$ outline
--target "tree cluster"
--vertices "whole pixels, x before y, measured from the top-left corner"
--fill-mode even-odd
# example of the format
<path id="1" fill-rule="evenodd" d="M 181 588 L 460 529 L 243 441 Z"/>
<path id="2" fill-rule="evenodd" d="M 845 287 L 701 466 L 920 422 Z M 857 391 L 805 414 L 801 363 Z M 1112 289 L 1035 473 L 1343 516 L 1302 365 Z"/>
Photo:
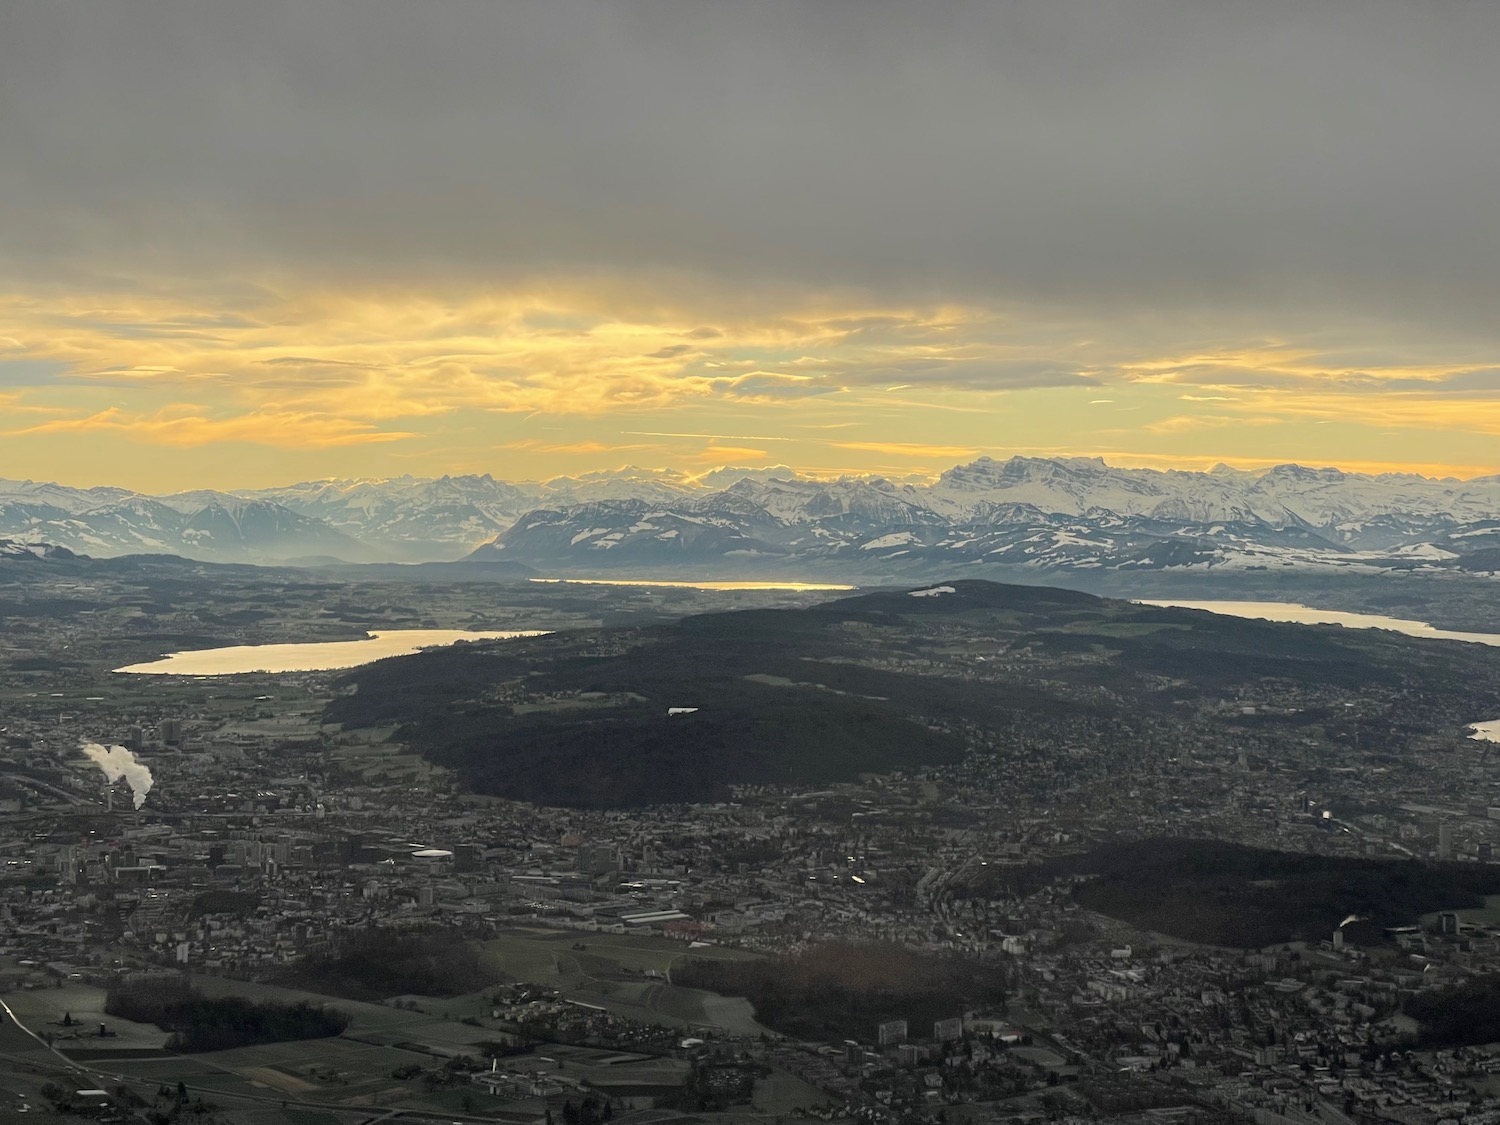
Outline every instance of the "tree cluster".
<path id="1" fill-rule="evenodd" d="M 471 993 L 496 983 L 497 973 L 486 967 L 477 949 L 455 932 L 437 929 L 399 934 L 373 929 L 360 931 L 339 941 L 329 953 L 312 956 L 291 967 L 280 979 L 280 983 L 357 1000 L 376 1002 L 403 994 L 442 997 Z"/>
<path id="2" fill-rule="evenodd" d="M 166 1047 L 186 1053 L 222 1050 L 258 1044 L 337 1036 L 349 1026 L 350 1016 L 335 1009 L 313 1007 L 305 1002 L 296 1004 L 258 1003 L 239 997 L 208 998 L 181 981 L 154 981 L 113 986 L 106 995 L 105 1012 L 138 1023 L 152 1023 L 171 1034 Z"/>
<path id="3" fill-rule="evenodd" d="M 1500 975 L 1489 975 L 1470 979 L 1456 987 L 1414 995 L 1405 1003 L 1405 1013 L 1421 1025 L 1420 1042 L 1425 1047 L 1445 1047 L 1491 1043 L 1500 1040 Z"/>
<path id="4" fill-rule="evenodd" d="M 1334 857 L 1272 851 L 1212 840 L 1158 838 L 1115 844 L 1084 856 L 1066 857 L 1031 869 L 1031 875 L 1007 876 L 1024 884 L 1039 884 L 1061 875 L 1097 875 L 1076 888 L 1075 899 L 1091 910 L 1185 940 L 1241 948 L 1262 947 L 1294 940 L 1322 940 L 1352 914 L 1361 918 L 1360 928 L 1346 929 L 1346 937 L 1378 942 L 1381 928 L 1406 923 L 1427 912 L 1483 905 L 1483 895 L 1500 893 L 1500 871 L 1473 865 L 1423 863 L 1419 861 Z"/>

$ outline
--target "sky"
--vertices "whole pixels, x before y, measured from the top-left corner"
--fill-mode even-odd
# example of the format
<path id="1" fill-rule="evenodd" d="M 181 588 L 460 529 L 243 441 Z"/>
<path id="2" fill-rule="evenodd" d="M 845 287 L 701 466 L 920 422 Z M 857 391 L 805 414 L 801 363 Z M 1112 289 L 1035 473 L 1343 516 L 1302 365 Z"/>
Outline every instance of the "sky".
<path id="1" fill-rule="evenodd" d="M 466 474 L 537 480 L 630 464 L 688 469 L 781 465 L 816 474 L 929 475 L 978 455 L 1102 456 L 1112 464 L 1186 468 L 1287 462 L 1468 477 L 1500 471 L 1500 5 L 1478 2 L 1077 0 L 902 1 L 450 0 L 13 0 L 0 7 L 0 476 L 138 488 L 257 487 L 325 477 Z"/>

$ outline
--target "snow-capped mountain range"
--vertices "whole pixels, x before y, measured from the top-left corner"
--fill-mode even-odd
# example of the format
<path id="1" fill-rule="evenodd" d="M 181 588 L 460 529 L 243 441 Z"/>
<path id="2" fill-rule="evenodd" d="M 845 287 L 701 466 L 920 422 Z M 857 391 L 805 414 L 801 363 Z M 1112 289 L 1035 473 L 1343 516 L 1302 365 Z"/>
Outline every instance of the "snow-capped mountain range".
<path id="1" fill-rule="evenodd" d="M 1469 566 L 1478 570 L 1500 551 L 1500 476 L 1461 481 L 1408 474 L 1371 475 L 1287 465 L 1257 472 L 1219 467 L 1207 472 L 1115 468 L 1093 458 L 981 458 L 922 483 L 872 477 L 806 478 L 785 469 L 721 469 L 705 475 L 631 468 L 539 482 L 505 482 L 482 476 L 311 481 L 282 488 L 147 496 L 112 487 L 77 489 L 49 483 L 0 481 L 0 536 L 21 543 L 51 542 L 83 554 L 171 553 L 215 562 L 505 560 L 551 572 L 695 570 L 843 572 L 858 577 L 992 564 L 1040 568 L 1214 566 Z"/>
<path id="2" fill-rule="evenodd" d="M 12 560 L 30 561 L 52 559 L 65 559 L 74 557 L 71 551 L 51 544 L 28 542 L 18 542 L 7 539 L 0 539 L 0 560 Z"/>
<path id="3" fill-rule="evenodd" d="M 495 537 L 538 506 L 571 506 L 598 500 L 643 498 L 666 504 L 697 496 L 742 479 L 794 475 L 790 469 L 720 470 L 696 478 L 675 471 L 627 469 L 513 484 L 484 475 L 311 481 L 280 488 L 226 491 L 199 490 L 152 496 L 114 487 L 75 488 L 47 482 L 0 480 L 0 535 L 30 542 L 49 542 L 98 557 L 138 553 L 167 553 L 214 561 L 264 562 L 324 558 L 356 562 L 454 560 Z"/>

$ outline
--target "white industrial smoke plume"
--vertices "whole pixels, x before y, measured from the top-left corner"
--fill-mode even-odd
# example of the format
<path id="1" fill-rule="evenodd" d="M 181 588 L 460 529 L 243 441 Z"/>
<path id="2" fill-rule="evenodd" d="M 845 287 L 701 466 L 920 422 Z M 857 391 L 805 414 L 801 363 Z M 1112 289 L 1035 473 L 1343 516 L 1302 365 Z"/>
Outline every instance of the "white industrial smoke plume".
<path id="1" fill-rule="evenodd" d="M 103 770 L 112 784 L 124 778 L 132 791 L 134 807 L 140 809 L 153 783 L 153 778 L 149 768 L 137 760 L 130 750 L 122 746 L 114 745 L 107 748 L 97 743 L 83 742 L 82 748 L 85 755 Z"/>

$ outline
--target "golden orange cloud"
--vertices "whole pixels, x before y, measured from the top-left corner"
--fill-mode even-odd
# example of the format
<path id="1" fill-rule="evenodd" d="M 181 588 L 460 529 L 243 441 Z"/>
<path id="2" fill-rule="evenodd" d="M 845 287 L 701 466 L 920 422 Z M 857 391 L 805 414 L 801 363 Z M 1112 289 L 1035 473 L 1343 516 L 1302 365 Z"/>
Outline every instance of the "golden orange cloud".
<path id="1" fill-rule="evenodd" d="M 85 417 L 58 419 L 6 432 L 8 436 L 114 431 L 139 440 L 180 447 L 198 447 L 223 442 L 242 442 L 289 449 L 325 448 L 397 441 L 417 436 L 406 432 L 376 431 L 356 421 L 319 415 L 284 412 L 264 412 L 225 418 L 212 418 L 185 407 L 148 416 L 135 415 L 113 407 Z"/>
<path id="2" fill-rule="evenodd" d="M 1236 426 L 1240 427 L 1273 425 L 1286 419 L 1264 414 L 1250 414 L 1243 416 L 1219 414 L 1179 415 L 1154 421 L 1140 426 L 1134 431 L 1156 435 L 1165 435 Z"/>
<path id="3" fill-rule="evenodd" d="M 245 412 L 267 406 L 374 422 L 439 415 L 457 410 L 594 415 L 717 400 L 770 405 L 841 390 L 845 380 L 967 354 L 994 358 L 996 345 L 945 340 L 965 317 L 975 325 L 990 318 L 979 310 L 883 310 L 879 315 L 857 307 L 835 307 L 794 316 L 743 315 L 706 330 L 698 309 L 623 306 L 646 319 L 632 320 L 585 290 L 470 295 L 445 301 L 406 293 L 284 293 L 267 288 L 207 299 L 156 293 L 96 296 L 0 294 L 0 332 L 15 344 L 5 355 L 60 364 L 66 381 L 233 401 Z"/>
<path id="4" fill-rule="evenodd" d="M 752 448 L 712 445 L 698 452 L 695 456 L 696 462 L 720 465 L 731 465 L 741 461 L 755 461 L 768 459 L 770 455 L 767 451 Z"/>
<path id="5" fill-rule="evenodd" d="M 906 442 L 886 442 L 874 441 L 852 442 L 841 441 L 828 443 L 834 448 L 916 458 L 962 458 L 975 456 L 980 450 L 975 446 L 941 445 Z"/>
<path id="6" fill-rule="evenodd" d="M 591 440 L 563 443 L 546 442 L 535 439 L 528 439 L 520 441 L 507 443 L 502 448 L 520 451 L 553 454 L 585 454 L 618 453 L 660 448 L 662 447 L 646 443 L 632 444 L 614 444 Z"/>
<path id="7" fill-rule="evenodd" d="M 1285 391 L 1248 393 L 1216 406 L 1217 410 L 1234 412 L 1234 425 L 1259 425 L 1290 421 L 1319 421 L 1358 425 L 1382 430 L 1427 430 L 1500 436 L 1500 397 L 1393 391 L 1352 393 Z M 1180 429 L 1192 429 L 1193 416 L 1184 417 Z M 1159 425 L 1166 426 L 1179 420 L 1169 419 Z M 1217 414 L 1204 419 L 1225 417 Z"/>
<path id="8" fill-rule="evenodd" d="M 625 450 L 675 448 L 661 443 L 617 445 L 596 438 L 514 441 L 530 416 L 636 415 L 642 440 L 681 438 L 693 464 L 764 463 L 774 443 L 794 442 L 804 471 L 833 472 L 821 460 L 861 460 L 853 472 L 922 473 L 1018 438 L 1085 445 L 1161 441 L 1173 454 L 1141 448 L 1122 454 L 1136 463 L 1168 464 L 1195 431 L 1230 446 L 1235 427 L 1318 422 L 1409 432 L 1500 435 L 1500 401 L 1472 388 L 1500 366 L 1457 354 L 1450 362 L 1413 362 L 1403 351 L 1385 365 L 1355 363 L 1348 352 L 1290 341 L 1194 343 L 1173 350 L 1131 337 L 1128 325 L 1107 331 L 1067 324 L 1032 325 L 1023 315 L 985 308 L 870 308 L 848 295 L 785 305 L 654 299 L 618 285 L 581 283 L 493 293 L 311 292 L 248 286 L 224 293 L 0 294 L 0 361 L 46 373 L 23 392 L 0 391 L 0 407 L 19 435 L 117 433 L 138 441 L 187 448 L 242 441 L 281 449 L 327 449 L 396 443 L 421 433 L 440 440 L 412 447 L 414 458 L 430 465 L 453 455 L 453 434 L 477 461 L 498 450 L 574 458 L 579 468 Z M 1366 452 L 1346 430 L 1337 448 L 1316 443 L 1317 457 L 1353 464 L 1343 453 Z M 857 424 L 852 434 L 905 433 L 912 441 L 818 440 Z M 1128 431 L 1105 428 L 1138 408 L 1149 421 Z M 1047 388 L 1026 399 L 1003 388 Z"/>
<path id="9" fill-rule="evenodd" d="M 1500 377 L 1500 355 L 1468 355 L 1445 362 L 1414 363 L 1391 360 L 1354 362 L 1341 358 L 1339 353 L 1283 343 L 1275 343 L 1116 362 L 1114 369 L 1127 381 L 1144 384 L 1175 384 L 1225 392 L 1266 387 L 1320 386 L 1335 389 L 1340 386 L 1415 383 L 1437 386 L 1476 371 L 1488 371 Z"/>
<path id="10" fill-rule="evenodd" d="M 57 407 L 28 403 L 20 392 L 0 392 L 0 409 L 9 415 L 24 414 L 36 414 L 45 415 L 62 413 L 61 409 Z"/>

